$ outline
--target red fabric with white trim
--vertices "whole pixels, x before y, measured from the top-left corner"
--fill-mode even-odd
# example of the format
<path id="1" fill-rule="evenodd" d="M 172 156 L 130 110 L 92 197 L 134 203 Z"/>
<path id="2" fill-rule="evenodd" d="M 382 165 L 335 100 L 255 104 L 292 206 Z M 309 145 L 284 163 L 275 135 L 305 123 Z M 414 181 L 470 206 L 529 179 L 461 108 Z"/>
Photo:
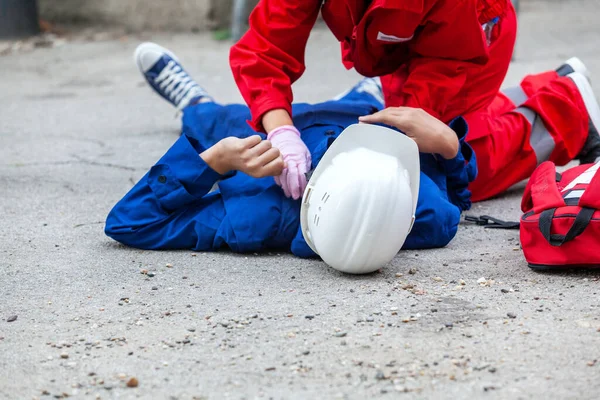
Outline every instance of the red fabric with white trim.
<path id="1" fill-rule="evenodd" d="M 527 262 L 533 267 L 549 267 L 553 268 L 562 267 L 570 268 L 578 266 L 585 267 L 600 266 L 600 170 L 590 172 L 591 179 L 585 179 L 585 173 L 595 164 L 588 164 L 575 167 L 564 172 L 559 182 L 556 182 L 556 176 L 555 165 L 551 162 L 544 162 L 537 168 L 527 186 L 522 203 L 522 210 L 525 214 L 521 218 L 520 231 L 521 245 Z M 566 235 L 573 225 L 577 216 L 584 208 L 593 209 L 592 219 L 580 235 L 571 240 L 560 245 L 553 245 L 543 236 L 540 224 L 540 219 L 544 211 L 555 209 L 551 222 L 550 234 L 555 235 Z M 566 205 L 564 198 L 573 201 L 578 201 L 578 204 Z"/>
<path id="2" fill-rule="evenodd" d="M 517 183 L 530 177 L 536 169 L 538 163 L 535 152 L 529 141 L 532 130 L 532 126 L 528 120 L 516 110 L 520 105 L 514 103 L 502 93 L 498 93 L 490 107 L 464 116 L 470 128 L 467 140 L 477 156 L 478 176 L 469 187 L 472 193 L 472 201 L 477 202 L 498 195 Z M 566 77 L 558 76 L 555 70 L 538 74 L 526 76 L 520 84 L 528 99 L 523 106 L 537 114 L 552 137 L 555 147 L 549 159 L 557 165 L 562 166 L 573 160 L 581 150 L 587 138 L 589 117 L 582 98 L 572 80 Z M 568 180 L 570 170 L 565 172 L 564 179 Z"/>

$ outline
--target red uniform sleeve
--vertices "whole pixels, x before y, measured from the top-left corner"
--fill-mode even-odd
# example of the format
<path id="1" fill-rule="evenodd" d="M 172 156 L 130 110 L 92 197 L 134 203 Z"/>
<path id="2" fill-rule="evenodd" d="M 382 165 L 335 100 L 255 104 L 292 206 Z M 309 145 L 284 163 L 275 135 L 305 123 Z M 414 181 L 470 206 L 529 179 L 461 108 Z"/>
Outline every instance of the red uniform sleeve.
<path id="1" fill-rule="evenodd" d="M 462 97 L 461 91 L 465 85 L 467 76 L 465 62 L 428 57 L 415 57 L 409 62 L 408 75 L 401 90 L 395 95 L 391 95 L 391 103 L 385 106 L 400 106 L 422 108 L 430 114 L 447 123 L 457 115 L 447 115 L 448 106 L 457 102 L 457 97 Z M 394 90 L 392 85 L 389 90 Z"/>
<path id="2" fill-rule="evenodd" d="M 305 52 L 306 44 L 319 12 L 322 0 L 261 0 L 250 16 L 250 29 L 230 51 L 230 64 L 234 78 L 252 114 L 252 127 L 258 131 L 263 130 L 261 121 L 264 114 L 272 109 L 285 109 L 291 114 L 291 105 L 293 98 L 291 86 L 305 71 Z"/>

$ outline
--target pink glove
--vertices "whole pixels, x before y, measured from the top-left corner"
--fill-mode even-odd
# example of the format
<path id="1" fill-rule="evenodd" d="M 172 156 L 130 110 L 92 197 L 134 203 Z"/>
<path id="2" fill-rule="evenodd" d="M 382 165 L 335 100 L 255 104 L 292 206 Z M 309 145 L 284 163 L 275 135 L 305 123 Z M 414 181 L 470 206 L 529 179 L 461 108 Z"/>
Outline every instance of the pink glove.
<path id="1" fill-rule="evenodd" d="M 300 133 L 294 126 L 287 125 L 276 128 L 268 134 L 267 139 L 271 141 L 272 145 L 280 150 L 282 156 L 286 166 L 281 175 L 275 178 L 276 183 L 281 186 L 286 196 L 291 197 L 296 200 L 301 198 L 307 184 L 306 173 L 311 169 L 311 156 L 308 149 L 300 137 Z"/>

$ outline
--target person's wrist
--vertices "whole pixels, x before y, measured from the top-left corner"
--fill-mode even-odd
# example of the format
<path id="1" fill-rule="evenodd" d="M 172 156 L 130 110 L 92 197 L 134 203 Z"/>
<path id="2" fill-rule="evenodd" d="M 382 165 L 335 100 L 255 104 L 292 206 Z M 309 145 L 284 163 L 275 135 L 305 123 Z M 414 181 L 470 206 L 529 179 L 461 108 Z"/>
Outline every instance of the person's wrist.
<path id="1" fill-rule="evenodd" d="M 214 145 L 200 154 L 200 156 L 208 166 L 221 175 L 223 175 L 229 172 L 235 168 L 229 163 L 227 158 L 224 153 L 222 143 L 218 141 L 218 143 Z"/>
<path id="2" fill-rule="evenodd" d="M 451 159 L 455 158 L 458 154 L 459 150 L 459 141 L 454 131 L 448 127 L 441 132 L 441 138 L 440 142 L 444 144 L 439 153 L 444 159 Z"/>
<path id="3" fill-rule="evenodd" d="M 289 125 L 293 125 L 293 122 L 288 112 L 284 109 L 275 109 L 269 111 L 265 113 L 262 119 L 262 124 L 265 130 L 265 132 L 269 133 L 279 127 Z"/>

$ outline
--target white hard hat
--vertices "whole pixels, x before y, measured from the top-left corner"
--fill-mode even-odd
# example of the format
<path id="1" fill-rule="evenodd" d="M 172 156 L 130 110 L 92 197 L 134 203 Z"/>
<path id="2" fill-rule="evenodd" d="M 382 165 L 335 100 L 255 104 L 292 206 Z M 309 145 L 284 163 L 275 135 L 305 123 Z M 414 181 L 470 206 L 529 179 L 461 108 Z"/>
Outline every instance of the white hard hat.
<path id="1" fill-rule="evenodd" d="M 301 211 L 301 226 L 303 235 L 308 245 L 330 266 L 339 271 L 355 274 L 371 273 L 390 262 L 400 250 L 412 227 L 418 199 L 420 171 L 418 147 L 414 141 L 401 133 L 384 127 L 366 124 L 354 124 L 345 129 L 327 150 L 311 177 L 303 196 Z"/>

